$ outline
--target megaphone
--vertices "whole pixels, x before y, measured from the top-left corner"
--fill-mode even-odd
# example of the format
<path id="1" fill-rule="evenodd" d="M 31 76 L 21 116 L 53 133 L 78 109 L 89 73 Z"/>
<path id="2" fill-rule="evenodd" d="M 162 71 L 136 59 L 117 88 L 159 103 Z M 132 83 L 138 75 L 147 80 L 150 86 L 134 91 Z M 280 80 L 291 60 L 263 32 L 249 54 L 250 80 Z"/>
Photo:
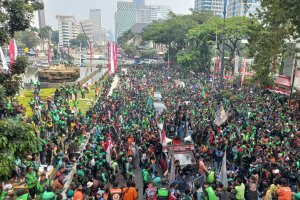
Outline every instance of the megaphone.
<path id="1" fill-rule="evenodd" d="M 186 143 L 193 143 L 193 141 L 191 135 L 190 135 L 186 137 L 185 136 L 184 141 Z"/>
<path id="2" fill-rule="evenodd" d="M 173 140 L 166 137 L 165 140 L 166 145 L 172 145 L 173 144 Z"/>
<path id="3" fill-rule="evenodd" d="M 158 126 L 158 127 L 161 131 L 163 128 L 163 123 L 159 123 Z"/>

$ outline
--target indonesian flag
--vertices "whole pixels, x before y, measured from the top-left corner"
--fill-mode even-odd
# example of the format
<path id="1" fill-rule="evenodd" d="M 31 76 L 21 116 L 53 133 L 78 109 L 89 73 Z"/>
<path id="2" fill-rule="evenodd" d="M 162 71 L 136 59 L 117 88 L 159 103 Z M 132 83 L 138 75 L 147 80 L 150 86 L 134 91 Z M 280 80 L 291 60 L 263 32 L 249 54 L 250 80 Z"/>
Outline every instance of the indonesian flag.
<path id="1" fill-rule="evenodd" d="M 108 72 L 110 76 L 111 73 L 111 52 L 110 47 L 110 43 L 108 40 L 108 53 L 107 57 L 108 61 Z"/>
<path id="2" fill-rule="evenodd" d="M 50 66 L 51 58 L 51 46 L 49 40 L 48 42 L 48 63 Z"/>
<path id="3" fill-rule="evenodd" d="M 114 72 L 116 72 L 117 66 L 117 45 L 115 42 L 113 51 L 114 59 Z"/>
<path id="4" fill-rule="evenodd" d="M 10 58 L 10 64 L 14 64 L 18 55 L 18 50 L 16 44 L 15 39 L 11 40 L 10 40 L 9 44 Z"/>
<path id="5" fill-rule="evenodd" d="M 112 75 L 115 71 L 115 63 L 114 54 L 115 44 L 113 43 L 111 47 L 111 73 Z"/>
<path id="6" fill-rule="evenodd" d="M 2 64 L 4 70 L 9 70 L 7 62 L 1 47 L 0 48 L 0 53 Z"/>
<path id="7" fill-rule="evenodd" d="M 111 164 L 111 150 L 113 146 L 111 139 L 111 135 L 112 134 L 108 133 L 106 142 L 105 146 L 107 154 L 106 155 L 106 159 L 109 164 Z"/>
<path id="8" fill-rule="evenodd" d="M 242 70 L 242 74 L 241 83 L 241 87 L 243 84 L 245 75 L 246 67 L 247 63 L 245 58 L 244 60 L 244 64 Z"/>

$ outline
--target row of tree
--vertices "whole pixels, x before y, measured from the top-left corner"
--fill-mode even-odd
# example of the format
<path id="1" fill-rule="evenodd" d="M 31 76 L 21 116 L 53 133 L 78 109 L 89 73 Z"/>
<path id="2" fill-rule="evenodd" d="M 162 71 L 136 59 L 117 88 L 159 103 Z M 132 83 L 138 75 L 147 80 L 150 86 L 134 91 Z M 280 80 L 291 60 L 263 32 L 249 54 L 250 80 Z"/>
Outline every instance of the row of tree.
<path id="1" fill-rule="evenodd" d="M 234 17 L 223 19 L 215 16 L 211 13 L 191 11 L 193 13 L 186 15 L 177 15 L 171 12 L 167 21 L 155 21 L 145 28 L 142 34 L 143 40 L 164 44 L 168 49 L 171 61 L 175 62 L 186 68 L 204 72 L 208 70 L 208 68 L 211 64 L 211 58 L 220 55 L 222 50 L 222 41 L 224 38 L 225 64 L 225 72 L 230 74 L 234 72 L 234 59 L 236 55 L 246 57 L 253 57 L 255 61 L 252 67 L 256 72 L 254 79 L 263 85 L 268 85 L 272 83 L 272 76 L 281 66 L 280 64 L 284 57 L 288 44 L 297 42 L 299 37 L 300 23 L 298 11 L 300 6 L 297 0 L 289 0 L 285 1 L 277 0 L 262 0 L 260 9 L 255 16 L 247 17 Z"/>
<path id="2" fill-rule="evenodd" d="M 0 122 L 0 181 L 12 172 L 11 171 L 14 167 L 14 161 L 18 158 L 23 158 L 27 155 L 25 153 L 36 152 L 40 140 L 35 135 L 32 125 L 13 119 L 1 119 Z M 23 0 L 0 0 L 0 46 L 7 45 L 10 38 L 14 38 L 17 32 L 28 30 L 35 10 L 43 9 L 43 4 L 41 4 L 37 1 Z M 15 63 L 9 66 L 9 71 L 0 70 L 0 104 L 1 118 L 2 116 L 3 109 L 10 100 L 10 97 L 14 97 L 17 92 L 18 92 L 21 85 L 21 80 L 20 75 L 24 73 L 27 66 L 29 65 L 26 57 L 18 56 Z"/>

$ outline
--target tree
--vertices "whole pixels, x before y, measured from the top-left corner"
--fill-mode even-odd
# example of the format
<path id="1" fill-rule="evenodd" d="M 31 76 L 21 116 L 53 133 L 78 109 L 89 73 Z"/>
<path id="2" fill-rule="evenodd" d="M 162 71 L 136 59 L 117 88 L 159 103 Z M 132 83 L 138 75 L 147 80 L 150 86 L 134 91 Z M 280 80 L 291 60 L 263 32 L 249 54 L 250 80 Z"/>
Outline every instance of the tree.
<path id="1" fill-rule="evenodd" d="M 273 84 L 273 75 L 281 66 L 282 55 L 284 55 L 286 50 L 286 46 L 290 44 L 287 43 L 295 43 L 299 40 L 300 26 L 299 12 L 300 6 L 299 2 L 296 0 L 287 0 L 283 1 L 279 0 L 261 0 L 261 8 L 256 16 L 260 22 L 260 26 L 257 27 L 253 30 L 249 40 L 250 52 L 254 57 L 255 80 L 259 82 L 261 85 L 266 86 Z"/>
<path id="2" fill-rule="evenodd" d="M 214 16 L 209 13 L 203 13 L 193 12 L 189 15 L 177 15 L 173 13 L 169 13 L 169 19 L 163 22 L 159 21 L 154 22 L 145 28 L 142 34 L 142 39 L 146 41 L 152 41 L 156 43 L 160 43 L 165 45 L 168 47 L 170 55 L 170 59 L 175 62 L 177 57 L 176 58 L 177 53 L 184 49 L 188 46 L 187 35 L 188 31 L 194 28 L 203 23 Z"/>
<path id="3" fill-rule="evenodd" d="M 211 45 L 216 42 L 217 49 L 221 52 L 222 42 L 222 35 L 223 33 L 225 38 L 224 45 L 225 52 L 227 55 L 228 59 L 226 59 L 227 63 L 232 73 L 234 72 L 234 60 L 235 54 L 240 55 L 243 50 L 247 47 L 246 44 L 242 44 L 242 40 L 246 40 L 249 39 L 251 32 L 253 26 L 257 26 L 258 22 L 253 19 L 245 17 L 233 17 L 226 19 L 226 26 L 224 27 L 223 19 L 219 18 L 213 18 L 205 23 L 189 31 L 188 35 L 189 41 L 196 45 L 196 48 L 200 44 L 204 43 L 206 45 Z"/>
<path id="4" fill-rule="evenodd" d="M 31 124 L 12 119 L 2 119 L 0 122 L 0 133 L 1 131 L 0 140 L 0 175 L 6 176 L 10 174 L 12 169 L 14 169 L 14 161 L 18 158 L 23 158 L 29 153 L 33 153 L 37 152 L 37 148 L 40 143 L 40 141 L 37 137 Z"/>
<path id="5" fill-rule="evenodd" d="M 129 57 L 133 57 L 137 55 L 137 49 L 134 43 L 132 42 L 128 44 L 125 44 L 123 48 L 124 48 L 124 50 L 125 54 Z"/>
<path id="6" fill-rule="evenodd" d="M 81 42 L 81 47 L 84 48 L 90 47 L 89 46 L 87 39 L 83 33 L 80 33 L 75 39 L 71 39 L 70 41 L 70 45 L 74 47 L 79 47 L 80 45 Z"/>
<path id="7" fill-rule="evenodd" d="M 51 42 L 55 44 L 58 44 L 59 42 L 59 35 L 58 31 L 53 31 L 51 37 Z"/>
<path id="8" fill-rule="evenodd" d="M 20 0 L 1 0 L 0 3 L 1 10 L 0 11 L 0 25 L 1 23 L 0 32 L 0 43 L 1 47 L 2 45 L 7 43 L 9 38 L 13 38 L 15 33 L 16 32 L 23 31 L 29 28 L 30 27 L 30 23 L 33 17 L 33 14 L 35 10 L 43 9 L 43 4 L 42 4 L 37 1 L 33 1 L 27 0 L 28 1 Z"/>
<path id="9" fill-rule="evenodd" d="M 26 46 L 24 47 L 26 47 L 30 49 L 35 47 L 40 43 L 40 39 L 37 34 L 37 33 L 32 31 L 26 30 L 27 31 L 17 32 L 15 35 L 15 39 L 19 42 L 20 42 Z"/>
<path id="10" fill-rule="evenodd" d="M 118 39 L 118 44 L 122 46 L 129 42 L 133 39 L 135 39 L 135 35 L 131 30 L 130 28 L 129 30 L 124 32 Z"/>
<path id="11" fill-rule="evenodd" d="M 156 55 L 156 50 L 154 49 L 147 49 L 141 52 L 141 58 L 154 58 Z"/>
<path id="12" fill-rule="evenodd" d="M 42 41 L 42 48 L 43 52 L 45 50 L 44 47 L 45 40 L 48 39 L 49 41 L 50 37 L 52 30 L 53 29 L 49 26 L 46 26 L 41 28 L 38 30 L 38 35 Z"/>

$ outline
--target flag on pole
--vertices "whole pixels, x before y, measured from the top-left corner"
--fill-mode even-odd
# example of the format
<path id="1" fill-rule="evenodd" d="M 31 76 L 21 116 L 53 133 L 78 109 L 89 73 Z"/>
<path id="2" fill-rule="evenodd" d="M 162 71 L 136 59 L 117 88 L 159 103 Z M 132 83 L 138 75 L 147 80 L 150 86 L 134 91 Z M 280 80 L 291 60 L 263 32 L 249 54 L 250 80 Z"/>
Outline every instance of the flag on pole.
<path id="1" fill-rule="evenodd" d="M 115 67 L 116 65 L 115 70 L 116 71 L 117 71 L 118 57 L 118 46 L 116 42 L 115 47 L 115 64 L 116 62 Z"/>
<path id="2" fill-rule="evenodd" d="M 166 142 L 166 135 L 164 130 L 162 128 L 161 135 L 161 140 L 162 144 L 165 144 Z"/>
<path id="3" fill-rule="evenodd" d="M 1 47 L 0 48 L 0 53 L 2 64 L 4 70 L 9 70 L 9 68 L 5 57 L 3 51 Z"/>
<path id="4" fill-rule="evenodd" d="M 117 64 L 117 45 L 118 44 L 114 43 L 113 56 L 114 54 L 114 72 L 116 72 Z"/>
<path id="5" fill-rule="evenodd" d="M 245 57 L 244 59 L 244 64 L 242 70 L 241 84 L 242 87 L 243 84 L 245 75 L 246 67 L 247 63 Z"/>
<path id="6" fill-rule="evenodd" d="M 226 150 L 225 149 L 224 155 L 222 160 L 222 164 L 220 174 L 220 180 L 223 185 L 227 188 L 228 187 L 227 172 L 227 168 L 226 163 L 227 165 L 226 161 L 227 162 L 226 154 Z"/>
<path id="7" fill-rule="evenodd" d="M 219 126 L 225 122 L 228 118 L 228 116 L 225 111 L 223 106 L 222 105 L 216 114 L 216 117 L 214 121 L 214 123 L 218 126 Z"/>
<path id="8" fill-rule="evenodd" d="M 111 48 L 111 74 L 115 73 L 114 72 L 114 66 L 115 68 L 114 63 L 114 43 L 112 43 Z"/>
<path id="9" fill-rule="evenodd" d="M 50 65 L 51 59 L 51 54 L 50 56 L 51 52 L 51 49 L 50 42 L 48 39 L 48 65 Z"/>
<path id="10" fill-rule="evenodd" d="M 68 57 L 70 57 L 70 52 L 71 48 L 70 47 L 70 42 L 68 45 Z"/>
<path id="11" fill-rule="evenodd" d="M 9 44 L 10 60 L 10 64 L 14 64 L 15 63 L 18 52 L 17 51 L 17 47 L 15 43 L 15 42 L 14 38 L 13 40 L 10 40 Z"/>
<path id="12" fill-rule="evenodd" d="M 107 55 L 108 63 L 108 73 L 110 76 L 111 72 L 111 54 L 110 43 L 108 40 L 108 51 Z"/>

